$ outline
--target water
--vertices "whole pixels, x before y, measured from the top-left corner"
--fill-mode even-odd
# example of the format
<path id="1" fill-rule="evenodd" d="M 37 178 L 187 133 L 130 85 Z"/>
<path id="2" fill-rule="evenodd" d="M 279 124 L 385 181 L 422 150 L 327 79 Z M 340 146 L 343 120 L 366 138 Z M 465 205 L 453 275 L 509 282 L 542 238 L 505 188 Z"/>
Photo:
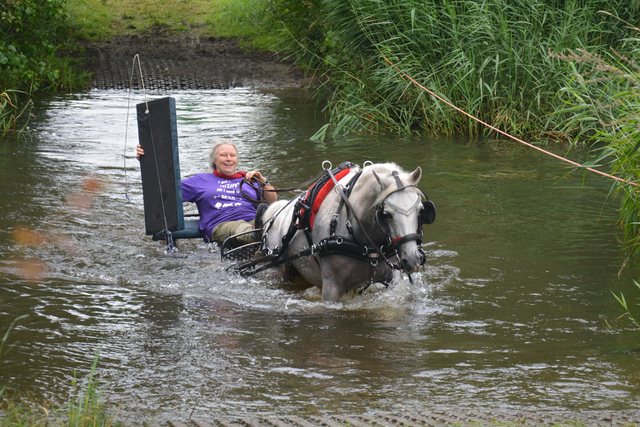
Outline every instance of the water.
<path id="1" fill-rule="evenodd" d="M 639 396 L 638 332 L 630 329 L 610 291 L 623 292 L 631 302 L 637 301 L 629 271 L 617 274 L 625 258 L 614 204 L 604 205 L 610 182 L 598 176 L 565 175 L 569 170 L 558 161 L 509 141 L 469 141 L 394 135 L 342 136 L 318 144 L 308 139 L 324 122 L 323 116 L 298 92 L 262 92 L 244 89 L 176 93 L 182 176 L 207 170 L 206 154 L 214 139 L 231 139 L 239 145 L 241 168 L 261 170 L 276 186 L 287 187 L 307 180 L 319 171 L 322 161 L 395 161 L 408 170 L 423 167 L 422 187 L 438 207 L 438 220 L 425 228 L 425 271 L 388 289 L 375 285 L 362 295 L 349 295 L 337 304 L 322 303 L 319 291 L 301 282 L 280 284 L 268 275 L 243 279 L 226 273 L 216 250 L 199 241 L 181 241 L 178 255 L 165 255 L 163 245 L 145 236 L 139 167 L 133 156 L 137 133 L 133 104 L 143 101 L 142 94 L 119 91 L 98 91 L 51 99 L 31 123 L 32 139 L 26 142 L 2 141 L 0 203 L 0 323 L 3 335 L 14 318 L 26 313 L 8 339 L 16 346 L 0 360 L 0 383 L 12 391 L 62 403 L 69 398 L 74 371 L 83 386 L 97 351 L 101 351 L 97 374 L 109 401 L 121 405 L 120 415 L 130 419 L 208 417 L 246 414 L 293 415 L 417 410 L 436 407 L 551 410 L 621 410 L 637 408 Z"/>

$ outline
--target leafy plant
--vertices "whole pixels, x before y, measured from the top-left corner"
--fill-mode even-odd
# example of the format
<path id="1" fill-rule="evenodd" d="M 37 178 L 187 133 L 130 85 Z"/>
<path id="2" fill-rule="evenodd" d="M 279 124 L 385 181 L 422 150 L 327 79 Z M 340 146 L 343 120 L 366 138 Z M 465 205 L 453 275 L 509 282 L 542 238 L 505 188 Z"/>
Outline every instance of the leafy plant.
<path id="1" fill-rule="evenodd" d="M 628 317 L 636 327 L 640 328 L 640 323 L 636 319 L 631 313 L 627 302 L 623 294 L 621 292 L 620 296 L 619 296 L 612 292 L 613 295 L 619 303 L 625 310 L 625 313 L 618 318 L 627 317 Z M 640 289 L 640 284 L 634 280 L 634 285 Z"/>
<path id="2" fill-rule="evenodd" d="M 0 0 L 0 88 L 20 89 L 32 93 L 40 89 L 55 86 L 60 77 L 60 70 L 55 65 L 53 60 L 54 54 L 64 37 L 65 23 L 66 17 L 63 13 L 63 0 Z"/>

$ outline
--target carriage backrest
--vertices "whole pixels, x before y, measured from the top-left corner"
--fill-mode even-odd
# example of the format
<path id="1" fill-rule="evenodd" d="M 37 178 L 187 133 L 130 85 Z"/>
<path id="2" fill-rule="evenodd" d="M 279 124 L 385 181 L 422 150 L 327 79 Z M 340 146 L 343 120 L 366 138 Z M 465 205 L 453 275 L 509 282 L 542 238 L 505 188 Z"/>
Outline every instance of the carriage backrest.
<path id="1" fill-rule="evenodd" d="M 137 114 L 139 142 L 146 154 L 140 157 L 140 162 L 143 192 L 146 234 L 155 236 L 167 229 L 172 232 L 174 238 L 200 238 L 201 236 L 197 219 L 185 221 L 184 217 L 180 173 L 175 99 L 170 97 L 137 104 Z"/>

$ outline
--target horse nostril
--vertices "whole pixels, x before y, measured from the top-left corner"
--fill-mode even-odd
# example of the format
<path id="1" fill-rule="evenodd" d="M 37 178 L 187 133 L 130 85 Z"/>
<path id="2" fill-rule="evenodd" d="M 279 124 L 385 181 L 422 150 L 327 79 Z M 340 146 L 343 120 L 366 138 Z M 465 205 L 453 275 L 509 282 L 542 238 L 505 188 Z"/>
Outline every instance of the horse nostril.
<path id="1" fill-rule="evenodd" d="M 407 272 L 413 272 L 414 269 L 411 264 L 408 260 L 403 258 L 401 261 L 401 265 L 403 270 Z"/>

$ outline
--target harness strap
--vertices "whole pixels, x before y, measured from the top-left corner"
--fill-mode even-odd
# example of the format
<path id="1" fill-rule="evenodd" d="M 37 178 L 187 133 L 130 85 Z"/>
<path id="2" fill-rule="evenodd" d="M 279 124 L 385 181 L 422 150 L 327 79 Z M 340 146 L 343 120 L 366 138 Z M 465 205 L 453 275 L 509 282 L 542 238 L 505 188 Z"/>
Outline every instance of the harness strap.
<path id="1" fill-rule="evenodd" d="M 279 250 L 279 253 L 284 254 L 287 249 L 289 244 L 299 229 L 304 230 L 308 245 L 312 247 L 313 243 L 311 233 L 315 217 L 324 199 L 329 192 L 335 186 L 336 180 L 331 181 L 328 179 L 319 181 L 306 192 L 305 196 L 298 198 L 293 210 L 293 217 L 288 230 L 281 240 L 282 246 Z M 350 162 L 343 162 L 337 169 L 337 176 L 342 177 L 347 175 L 354 164 Z M 334 177 L 331 171 L 328 171 L 330 177 Z M 321 185 L 319 191 L 316 186 Z"/>
<path id="2" fill-rule="evenodd" d="M 394 170 L 392 173 L 392 177 L 395 178 L 396 183 L 398 188 L 398 191 L 403 190 L 405 187 L 403 183 L 401 181 L 397 170 Z"/>
<path id="3" fill-rule="evenodd" d="M 415 233 L 413 234 L 409 234 L 404 236 L 398 237 L 392 240 L 392 243 L 394 247 L 398 247 L 405 243 L 409 241 L 418 241 L 420 245 L 421 243 L 422 245 L 422 235 L 418 234 L 419 233 Z"/>
<path id="4" fill-rule="evenodd" d="M 340 213 L 345 203 L 344 204 L 345 199 L 340 198 L 339 206 L 330 223 L 330 231 L 329 235 L 334 236 L 336 231 L 337 225 L 337 221 Z M 354 175 L 348 183 L 345 189 L 345 194 L 348 199 L 357 181 L 362 174 L 362 170 Z M 347 205 L 347 218 L 350 212 Z M 349 231 L 352 233 L 352 227 Z M 347 220 L 348 225 L 350 225 L 348 222 Z"/>
<path id="5" fill-rule="evenodd" d="M 336 175 L 337 180 L 327 182 L 320 190 L 315 197 L 312 204 L 309 219 L 309 229 L 312 230 L 315 218 L 319 210 L 321 205 L 325 198 L 334 187 L 335 183 L 350 172 L 350 168 L 346 168 L 338 172 Z"/>
<path id="6" fill-rule="evenodd" d="M 400 269 L 400 266 L 393 264 L 383 252 L 373 241 L 366 231 L 361 222 L 357 216 L 346 195 L 343 190 L 342 186 L 338 184 L 338 182 L 329 168 L 326 169 L 334 183 L 339 195 L 340 195 L 348 209 L 349 209 L 354 213 L 353 216 L 358 224 L 362 232 L 377 252 L 379 252 L 389 267 L 393 269 Z"/>
<path id="7" fill-rule="evenodd" d="M 279 250 L 252 260 L 235 264 L 227 268 L 227 270 L 232 269 L 243 276 L 249 276 L 268 269 L 282 265 L 303 257 L 314 255 L 321 258 L 330 255 L 339 255 L 346 256 L 363 261 L 369 262 L 373 265 L 377 265 L 379 259 L 393 256 L 397 253 L 393 246 L 382 246 L 381 249 L 376 246 L 364 245 L 353 236 L 332 236 L 322 240 L 317 244 L 294 255 L 284 258 L 280 258 L 280 254 L 286 252 L 285 247 Z M 253 269 L 254 266 L 265 263 L 260 268 Z"/>
<path id="8" fill-rule="evenodd" d="M 348 256 L 357 259 L 371 262 L 376 261 L 381 257 L 390 257 L 395 255 L 395 248 L 388 246 L 382 246 L 381 249 L 370 245 L 364 245 L 354 237 L 350 236 L 331 236 L 320 241 L 312 250 L 313 253 L 321 258 L 326 256 L 335 254 Z"/>

